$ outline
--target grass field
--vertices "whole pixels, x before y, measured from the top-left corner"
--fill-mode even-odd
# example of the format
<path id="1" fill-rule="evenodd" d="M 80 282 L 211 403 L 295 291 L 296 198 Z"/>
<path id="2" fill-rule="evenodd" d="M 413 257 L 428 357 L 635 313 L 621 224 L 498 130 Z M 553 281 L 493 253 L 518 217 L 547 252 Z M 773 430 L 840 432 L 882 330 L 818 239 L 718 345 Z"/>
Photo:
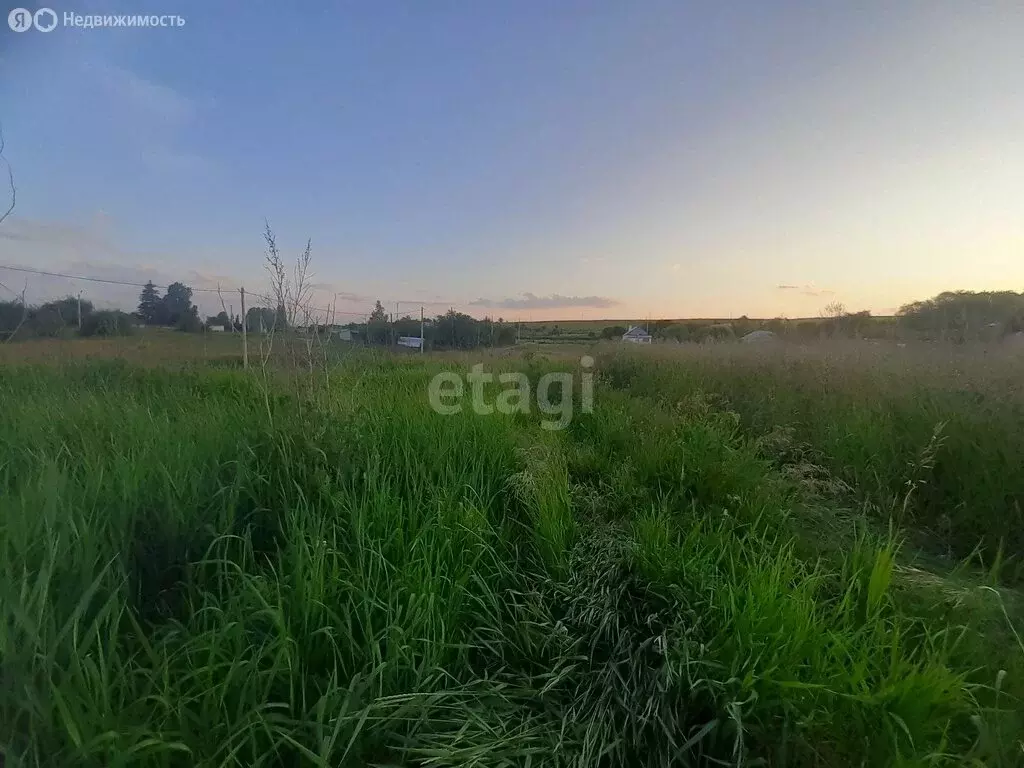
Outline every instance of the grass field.
<path id="1" fill-rule="evenodd" d="M 427 404 L 431 376 L 482 361 L 495 371 L 578 371 L 578 357 L 566 353 L 382 357 L 358 352 L 315 371 L 239 369 L 232 339 L 173 353 L 151 338 L 105 351 L 86 339 L 75 350 L 8 345 L 0 378 L 0 739 L 8 765 L 113 766 L 732 766 L 1021 765 L 1024 761 L 1024 571 L 1024 404 L 1022 359 L 967 351 L 841 345 L 801 350 L 596 348 L 594 411 L 576 413 L 566 430 L 541 430 L 537 413 L 439 416 Z"/>

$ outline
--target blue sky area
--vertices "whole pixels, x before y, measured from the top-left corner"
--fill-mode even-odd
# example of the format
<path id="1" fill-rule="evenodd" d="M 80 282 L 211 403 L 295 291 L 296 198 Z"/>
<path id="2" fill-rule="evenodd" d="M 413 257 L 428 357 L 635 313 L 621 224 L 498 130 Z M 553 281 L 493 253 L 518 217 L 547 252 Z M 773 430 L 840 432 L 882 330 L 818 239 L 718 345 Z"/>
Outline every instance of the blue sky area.
<path id="1" fill-rule="evenodd" d="M 290 255 L 312 237 L 319 302 L 340 291 L 350 311 L 371 307 L 374 299 L 442 302 L 473 312 L 528 318 L 814 315 L 830 300 L 880 312 L 945 289 L 1024 289 L 1024 4 L 910 0 L 863 3 L 460 1 L 263 3 L 154 1 L 54 3 L 56 13 L 182 15 L 183 28 L 58 29 L 18 34 L 0 27 L 0 115 L 18 188 L 18 208 L 0 228 L 0 263 L 107 276 L 264 287 L 261 230 L 266 216 Z M 83 286 L 108 301 L 132 303 L 133 291 Z M 29 295 L 65 291 L 59 280 L 29 279 Z M 22 288 L 25 276 L 0 269 L 0 282 Z"/>

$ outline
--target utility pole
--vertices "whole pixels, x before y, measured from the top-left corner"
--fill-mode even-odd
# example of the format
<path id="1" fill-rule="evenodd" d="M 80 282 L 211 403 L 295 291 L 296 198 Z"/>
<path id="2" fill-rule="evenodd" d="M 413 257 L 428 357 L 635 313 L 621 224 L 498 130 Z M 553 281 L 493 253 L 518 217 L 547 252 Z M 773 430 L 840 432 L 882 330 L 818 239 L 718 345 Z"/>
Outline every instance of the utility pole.
<path id="1" fill-rule="evenodd" d="M 82 310 L 81 295 L 81 291 L 78 292 L 77 311 L 78 329 L 81 333 L 82 325 Z"/>
<path id="2" fill-rule="evenodd" d="M 243 355 L 243 368 L 248 370 L 247 328 L 247 322 L 245 302 L 245 290 L 242 286 L 240 289 L 242 320 L 242 333 Z"/>
<path id="3" fill-rule="evenodd" d="M 420 353 L 423 354 L 425 345 L 424 326 L 424 309 L 421 304 L 421 325 L 420 332 L 421 330 L 420 341 Z"/>

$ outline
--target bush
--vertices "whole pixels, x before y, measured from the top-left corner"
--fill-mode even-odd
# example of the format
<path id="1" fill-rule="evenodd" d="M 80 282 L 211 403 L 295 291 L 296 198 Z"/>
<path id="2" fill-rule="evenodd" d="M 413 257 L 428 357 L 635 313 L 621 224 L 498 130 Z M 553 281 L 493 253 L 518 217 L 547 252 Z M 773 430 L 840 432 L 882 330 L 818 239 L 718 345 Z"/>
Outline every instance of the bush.
<path id="1" fill-rule="evenodd" d="M 628 331 L 627 327 L 615 325 L 617 326 L 608 326 L 602 329 L 601 334 L 601 338 L 607 340 L 614 340 L 619 339 Z"/>
<path id="2" fill-rule="evenodd" d="M 204 329 L 204 325 L 196 313 L 192 312 L 183 314 L 176 325 L 177 330 L 190 333 L 201 333 Z"/>
<path id="3" fill-rule="evenodd" d="M 96 336 L 124 336 L 131 335 L 134 330 L 132 319 L 128 314 L 117 310 L 104 310 L 92 314 L 84 319 L 80 334 L 85 337 Z"/>

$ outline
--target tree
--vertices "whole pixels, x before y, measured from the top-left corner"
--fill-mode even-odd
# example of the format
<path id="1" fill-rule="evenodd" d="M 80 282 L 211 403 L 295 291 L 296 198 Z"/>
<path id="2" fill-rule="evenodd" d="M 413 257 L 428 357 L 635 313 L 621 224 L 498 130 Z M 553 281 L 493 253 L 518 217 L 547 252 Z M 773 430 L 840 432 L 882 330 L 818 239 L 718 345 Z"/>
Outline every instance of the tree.
<path id="1" fill-rule="evenodd" d="M 1015 318 L 1024 312 L 1024 294 L 1011 291 L 979 292 L 965 291 L 942 292 L 931 299 L 915 302 L 902 306 L 897 313 L 902 326 L 930 336 L 948 338 L 961 341 L 997 335 L 1015 322 Z"/>
<path id="2" fill-rule="evenodd" d="M 274 328 L 276 312 L 268 307 L 250 307 L 246 313 L 246 330 L 253 333 L 268 332 Z"/>
<path id="3" fill-rule="evenodd" d="M 65 320 L 58 306 L 54 303 L 50 303 L 30 310 L 27 321 L 33 335 L 41 337 L 58 337 L 72 324 Z"/>
<path id="4" fill-rule="evenodd" d="M 87 300 L 79 301 L 78 297 L 68 296 L 65 298 L 45 303 L 38 307 L 30 308 L 27 315 L 26 323 L 33 335 L 44 337 L 54 337 L 70 332 L 78 327 L 79 307 L 84 320 L 93 312 L 93 304 Z"/>
<path id="5" fill-rule="evenodd" d="M 223 327 L 226 331 L 232 328 L 233 324 L 226 311 L 222 311 L 215 316 L 208 316 L 206 322 L 206 326 L 218 326 Z"/>
<path id="6" fill-rule="evenodd" d="M 137 312 L 145 324 L 150 325 L 157 325 L 163 323 L 163 316 L 164 306 L 158 290 L 151 280 L 146 284 L 141 293 Z"/>
<path id="7" fill-rule="evenodd" d="M 188 316 L 197 313 L 197 309 L 191 304 L 192 294 L 192 289 L 180 282 L 175 282 L 168 286 L 167 291 L 162 300 L 163 311 L 161 319 L 163 324 L 178 326 L 184 321 L 189 321 Z"/>
<path id="8" fill-rule="evenodd" d="M 823 316 L 829 318 L 839 318 L 846 314 L 845 305 L 839 301 L 832 301 L 825 306 L 823 310 Z"/>
<path id="9" fill-rule="evenodd" d="M 368 320 L 367 327 L 367 337 L 370 344 L 388 344 L 388 333 L 389 317 L 380 300 L 377 300 Z"/>
<path id="10" fill-rule="evenodd" d="M 677 323 L 673 323 L 666 326 L 657 328 L 656 337 L 678 342 L 686 341 L 689 337 L 689 332 L 687 328 L 684 324 Z"/>
<path id="11" fill-rule="evenodd" d="M 69 295 L 61 299 L 45 303 L 38 309 L 43 310 L 50 309 L 57 313 L 62 319 L 63 324 L 77 326 L 79 307 L 80 306 L 83 319 L 94 311 L 94 306 L 92 302 L 88 300 Z"/>
<path id="12" fill-rule="evenodd" d="M 369 317 L 369 322 L 372 323 L 376 322 L 385 323 L 388 321 L 388 314 L 379 299 L 375 302 L 375 306 Z"/>
<path id="13" fill-rule="evenodd" d="M 117 310 L 106 310 L 93 313 L 87 318 L 83 320 L 83 324 L 81 332 L 81 336 L 121 336 L 130 335 L 133 331 L 133 325 L 130 315 Z"/>
<path id="14" fill-rule="evenodd" d="M 198 311 L 196 307 L 192 306 L 189 311 L 181 315 L 174 327 L 180 331 L 192 333 L 201 333 L 204 327 L 198 315 Z"/>

